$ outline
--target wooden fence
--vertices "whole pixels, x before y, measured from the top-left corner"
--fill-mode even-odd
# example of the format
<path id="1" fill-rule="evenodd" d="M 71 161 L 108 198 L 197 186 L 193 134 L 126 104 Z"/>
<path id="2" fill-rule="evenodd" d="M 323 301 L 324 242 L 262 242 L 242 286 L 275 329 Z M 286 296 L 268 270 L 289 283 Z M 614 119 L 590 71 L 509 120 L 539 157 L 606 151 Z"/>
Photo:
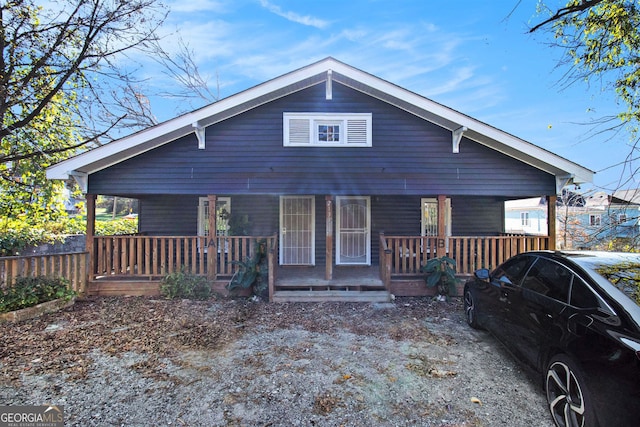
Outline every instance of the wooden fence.
<path id="1" fill-rule="evenodd" d="M 0 286 L 5 288 L 13 285 L 18 277 L 36 277 L 40 276 L 55 277 L 62 277 L 69 281 L 70 288 L 79 293 L 83 293 L 86 288 L 87 276 L 88 256 L 88 252 L 78 252 L 74 253 L 65 253 L 46 255 L 21 256 L 3 257 L 0 258 Z"/>
<path id="2" fill-rule="evenodd" d="M 235 263 L 253 256 L 257 241 L 266 240 L 268 248 L 275 247 L 276 236 L 263 237 L 249 236 L 230 236 L 210 238 L 202 236 L 136 236 L 98 236 L 94 237 L 91 279 L 112 276 L 132 276 L 150 278 L 158 278 L 183 268 L 187 271 L 197 275 L 205 275 L 215 278 L 232 276 L 237 267 Z"/>
<path id="3" fill-rule="evenodd" d="M 446 255 L 456 261 L 457 273 L 461 275 L 470 275 L 479 268 L 486 268 L 493 269 L 512 256 L 529 250 L 544 250 L 549 248 L 549 236 L 498 236 L 476 237 L 450 237 L 441 240 L 435 237 L 397 236 L 389 236 L 382 234 L 380 238 L 380 265 L 382 277 L 392 276 L 396 277 L 407 276 L 414 276 L 420 273 L 420 269 L 428 259 L 436 257 L 437 244 L 444 245 L 443 249 Z"/>

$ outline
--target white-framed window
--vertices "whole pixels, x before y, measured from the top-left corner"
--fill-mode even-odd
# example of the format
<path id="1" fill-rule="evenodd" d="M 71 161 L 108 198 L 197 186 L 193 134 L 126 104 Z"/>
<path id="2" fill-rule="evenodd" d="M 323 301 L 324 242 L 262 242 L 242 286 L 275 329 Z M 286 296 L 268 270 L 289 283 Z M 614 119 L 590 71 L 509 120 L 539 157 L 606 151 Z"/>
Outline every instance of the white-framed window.
<path id="1" fill-rule="evenodd" d="M 421 225 L 421 236 L 438 236 L 438 202 L 436 198 L 421 198 L 421 218 L 422 216 Z M 444 236 L 451 236 L 451 198 L 445 198 L 445 225 Z"/>
<path id="2" fill-rule="evenodd" d="M 627 221 L 627 217 L 626 213 L 619 213 L 617 216 L 617 224 L 621 224 L 626 222 Z"/>
<path id="3" fill-rule="evenodd" d="M 600 226 L 601 224 L 601 215 L 597 214 L 590 214 L 589 217 L 589 225 L 592 226 Z"/>
<path id="4" fill-rule="evenodd" d="M 216 200 L 216 211 L 217 215 L 216 222 L 216 236 L 227 236 L 229 228 L 229 219 L 231 212 L 231 197 L 218 197 Z M 209 223 L 208 219 L 209 215 L 209 201 L 207 197 L 199 197 L 198 218 L 198 236 L 209 236 Z"/>
<path id="5" fill-rule="evenodd" d="M 520 215 L 521 219 L 521 223 L 522 227 L 529 227 L 530 225 L 530 223 L 529 212 L 521 212 Z"/>
<path id="6" fill-rule="evenodd" d="M 343 146 L 356 147 L 372 147 L 372 113 L 288 113 L 284 112 L 283 117 L 283 146 L 306 146 L 339 147 Z"/>

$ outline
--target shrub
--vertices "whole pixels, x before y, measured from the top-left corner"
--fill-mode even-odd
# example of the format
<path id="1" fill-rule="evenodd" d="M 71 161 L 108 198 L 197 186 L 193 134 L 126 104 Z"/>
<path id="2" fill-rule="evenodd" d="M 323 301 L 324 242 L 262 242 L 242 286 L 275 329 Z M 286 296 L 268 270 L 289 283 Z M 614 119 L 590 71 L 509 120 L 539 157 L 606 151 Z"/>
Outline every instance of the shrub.
<path id="1" fill-rule="evenodd" d="M 6 289 L 0 288 L 0 313 L 12 311 L 36 305 L 45 302 L 57 299 L 64 299 L 68 300 L 75 296 L 76 292 L 68 288 L 69 283 L 66 279 L 41 276 L 37 277 L 18 277 L 14 285 Z"/>
<path id="2" fill-rule="evenodd" d="M 183 298 L 189 299 L 204 300 L 208 299 L 211 295 L 211 289 L 205 277 L 196 275 L 187 271 L 183 266 L 179 271 L 165 275 L 161 282 L 160 289 L 161 295 L 168 299 Z"/>
<path id="3" fill-rule="evenodd" d="M 134 234 L 138 232 L 138 223 L 137 219 L 131 220 L 122 218 L 114 220 L 106 221 L 97 221 L 95 228 L 95 234 L 107 236 L 112 235 L 119 235 Z"/>
<path id="4" fill-rule="evenodd" d="M 226 287 L 232 293 L 236 293 L 242 289 L 250 289 L 253 295 L 261 297 L 268 293 L 268 275 L 267 252 L 267 243 L 266 239 L 262 239 L 256 242 L 253 256 L 245 258 L 245 261 L 232 261 L 232 264 L 237 266 L 236 270 L 230 281 Z"/>
<path id="5" fill-rule="evenodd" d="M 60 238 L 47 230 L 35 227 L 24 226 L 11 229 L 4 230 L 0 236 L 0 256 L 12 256 L 20 254 L 26 247 L 46 243 L 51 243 L 61 239 Z"/>

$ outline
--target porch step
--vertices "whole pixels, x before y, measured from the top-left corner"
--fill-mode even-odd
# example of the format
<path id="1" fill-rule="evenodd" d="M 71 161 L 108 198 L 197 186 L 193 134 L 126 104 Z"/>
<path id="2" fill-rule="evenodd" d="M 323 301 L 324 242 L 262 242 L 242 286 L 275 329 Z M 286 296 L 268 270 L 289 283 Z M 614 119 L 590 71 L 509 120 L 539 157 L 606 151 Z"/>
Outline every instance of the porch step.
<path id="1" fill-rule="evenodd" d="M 87 295 L 114 296 L 160 296 L 160 280 L 133 280 L 104 280 L 90 281 L 88 282 L 86 291 Z"/>
<path id="2" fill-rule="evenodd" d="M 365 292 L 378 291 L 385 291 L 386 289 L 381 281 L 378 283 L 336 283 L 332 282 L 320 283 L 307 282 L 285 283 L 276 283 L 276 291 L 312 291 L 316 292 L 321 291 L 349 291 L 354 292 L 361 291 Z"/>
<path id="3" fill-rule="evenodd" d="M 388 302 L 392 300 L 389 291 L 364 291 L 342 290 L 276 290 L 273 295 L 272 302 L 365 302 L 369 303 L 378 302 Z"/>

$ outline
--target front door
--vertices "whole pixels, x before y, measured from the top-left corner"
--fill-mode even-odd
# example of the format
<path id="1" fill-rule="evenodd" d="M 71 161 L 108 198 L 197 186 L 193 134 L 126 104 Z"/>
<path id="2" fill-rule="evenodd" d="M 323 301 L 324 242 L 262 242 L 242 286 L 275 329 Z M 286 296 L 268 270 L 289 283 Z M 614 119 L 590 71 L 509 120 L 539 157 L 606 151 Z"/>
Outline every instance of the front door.
<path id="1" fill-rule="evenodd" d="M 337 204 L 336 231 L 336 265 L 370 265 L 371 260 L 370 227 L 370 197 L 346 196 L 341 196 L 336 198 Z"/>
<path id="2" fill-rule="evenodd" d="M 315 200 L 313 196 L 283 196 L 280 200 L 280 265 L 315 265 L 315 223 L 314 219 L 315 211 Z"/>

